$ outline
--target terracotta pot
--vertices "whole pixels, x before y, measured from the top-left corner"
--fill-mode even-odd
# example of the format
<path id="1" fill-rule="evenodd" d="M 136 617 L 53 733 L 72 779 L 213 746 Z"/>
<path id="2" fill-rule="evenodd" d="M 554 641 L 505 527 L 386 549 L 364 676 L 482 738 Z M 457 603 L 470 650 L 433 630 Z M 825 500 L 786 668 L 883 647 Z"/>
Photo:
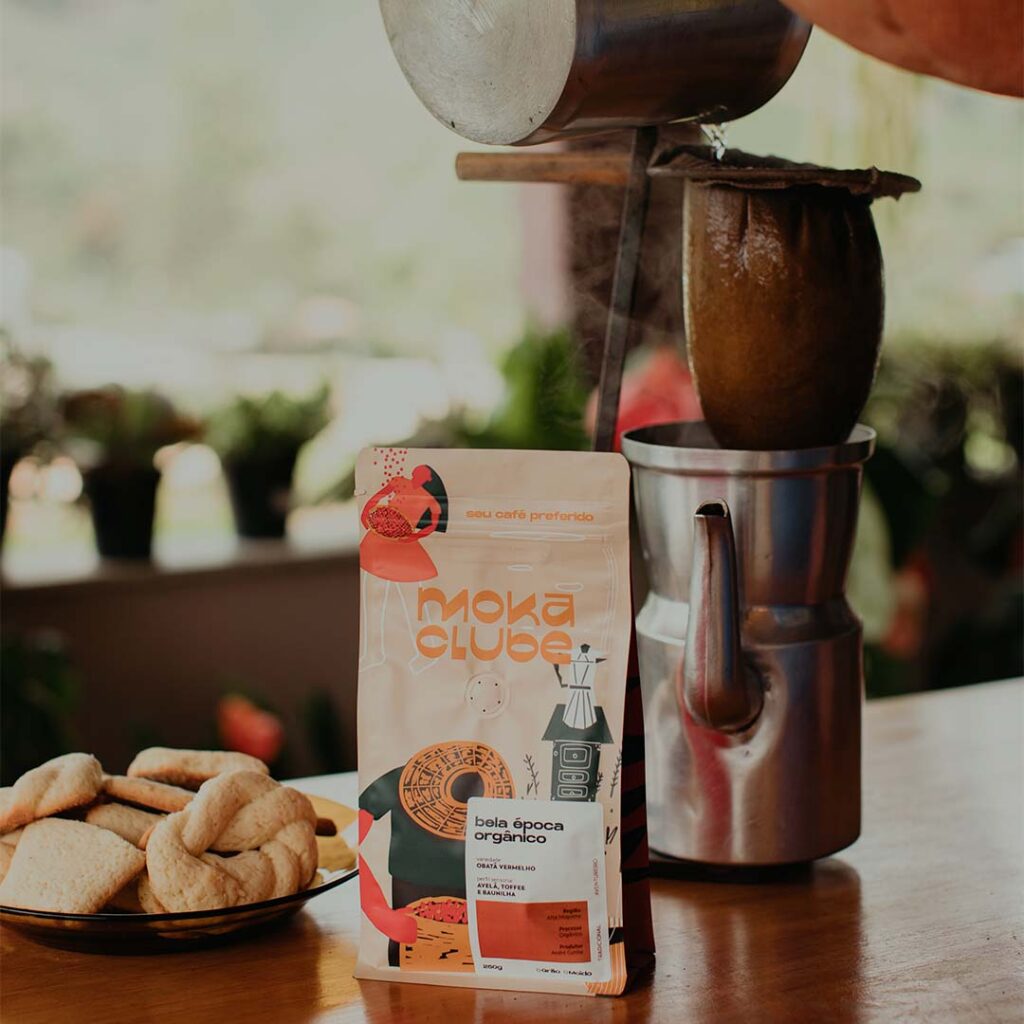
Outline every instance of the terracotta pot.
<path id="1" fill-rule="evenodd" d="M 684 302 L 689 356 L 704 415 L 720 445 L 730 448 L 764 450 L 836 445 L 848 436 L 866 402 L 876 370 L 882 334 L 884 305 L 882 259 L 868 199 L 839 189 L 808 186 L 761 190 L 689 182 L 684 203 Z"/>

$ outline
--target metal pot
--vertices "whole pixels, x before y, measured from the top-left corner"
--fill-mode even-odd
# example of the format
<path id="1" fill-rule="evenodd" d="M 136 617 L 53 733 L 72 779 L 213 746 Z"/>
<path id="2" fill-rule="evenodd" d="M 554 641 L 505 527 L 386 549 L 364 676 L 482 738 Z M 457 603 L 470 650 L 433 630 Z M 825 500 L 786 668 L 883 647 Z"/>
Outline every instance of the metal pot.
<path id="1" fill-rule="evenodd" d="M 438 119 L 464 137 L 487 144 L 528 145 L 570 135 L 686 120 L 718 124 L 757 110 L 784 85 L 800 60 L 811 26 L 775 0 L 379 0 L 386 31 L 401 68 L 422 102 Z"/>
<path id="2" fill-rule="evenodd" d="M 647 808 L 651 848 L 660 855 L 715 865 L 758 866 L 809 861 L 845 848 L 860 832 L 860 723 L 862 686 L 862 628 L 845 597 L 846 578 L 855 536 L 863 463 L 874 449 L 875 431 L 858 425 L 840 445 L 785 451 L 746 451 L 720 448 L 702 421 L 641 428 L 623 436 L 622 451 L 631 464 L 637 520 L 651 589 L 635 621 L 645 720 Z"/>

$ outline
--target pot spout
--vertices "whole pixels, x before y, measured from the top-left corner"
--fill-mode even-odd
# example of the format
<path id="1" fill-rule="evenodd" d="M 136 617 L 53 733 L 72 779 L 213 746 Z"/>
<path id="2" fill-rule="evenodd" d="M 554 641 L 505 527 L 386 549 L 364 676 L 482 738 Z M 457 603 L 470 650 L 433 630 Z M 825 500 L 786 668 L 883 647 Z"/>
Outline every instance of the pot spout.
<path id="1" fill-rule="evenodd" d="M 724 732 L 740 731 L 757 719 L 763 704 L 762 686 L 755 673 L 745 665 L 741 647 L 738 585 L 735 542 L 729 508 L 724 500 L 702 502 L 694 514 L 694 536 L 687 631 L 681 674 L 681 697 L 689 713 L 705 726 Z"/>

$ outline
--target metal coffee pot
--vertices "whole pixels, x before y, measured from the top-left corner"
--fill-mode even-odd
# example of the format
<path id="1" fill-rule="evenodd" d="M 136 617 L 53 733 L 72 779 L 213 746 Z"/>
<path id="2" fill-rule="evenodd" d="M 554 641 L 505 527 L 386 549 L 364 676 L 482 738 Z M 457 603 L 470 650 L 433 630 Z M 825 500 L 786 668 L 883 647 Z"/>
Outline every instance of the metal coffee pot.
<path id="1" fill-rule="evenodd" d="M 490 144 L 529 145 L 574 135 L 686 120 L 719 124 L 758 109 L 787 82 L 803 52 L 811 26 L 777 0 L 456 0 L 379 0 L 385 28 L 398 63 L 420 100 L 437 119 L 463 137 Z"/>
<path id="2" fill-rule="evenodd" d="M 663 856 L 716 865 L 755 866 L 809 861 L 846 847 L 859 836 L 862 675 L 862 628 L 843 594 L 856 527 L 863 463 L 873 451 L 875 433 L 858 425 L 845 443 L 830 447 L 777 451 L 726 450 L 717 446 L 704 422 L 647 427 L 624 435 L 623 450 L 632 467 L 638 523 L 650 590 L 636 623 L 646 727 L 647 790 L 650 846 Z"/>

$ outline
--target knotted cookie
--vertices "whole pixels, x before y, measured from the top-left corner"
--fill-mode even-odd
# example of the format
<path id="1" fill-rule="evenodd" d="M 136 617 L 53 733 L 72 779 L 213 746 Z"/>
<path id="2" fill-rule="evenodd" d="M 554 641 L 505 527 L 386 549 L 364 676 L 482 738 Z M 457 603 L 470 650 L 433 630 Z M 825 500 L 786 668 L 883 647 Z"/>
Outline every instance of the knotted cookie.
<path id="1" fill-rule="evenodd" d="M 263 761 L 246 754 L 233 751 L 208 751 L 155 747 L 150 747 L 139 752 L 127 769 L 127 776 L 133 778 L 143 778 L 190 789 L 196 789 L 203 783 L 221 774 L 242 770 L 269 775 L 269 769 Z"/>
<path id="2" fill-rule="evenodd" d="M 258 771 L 236 771 L 216 776 L 203 784 L 188 807 L 159 821 L 146 840 L 147 878 L 143 905 L 151 899 L 168 911 L 179 912 L 241 905 L 296 892 L 308 885 L 317 868 L 316 814 L 307 797 L 295 790 L 283 786 Z"/>

